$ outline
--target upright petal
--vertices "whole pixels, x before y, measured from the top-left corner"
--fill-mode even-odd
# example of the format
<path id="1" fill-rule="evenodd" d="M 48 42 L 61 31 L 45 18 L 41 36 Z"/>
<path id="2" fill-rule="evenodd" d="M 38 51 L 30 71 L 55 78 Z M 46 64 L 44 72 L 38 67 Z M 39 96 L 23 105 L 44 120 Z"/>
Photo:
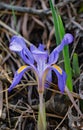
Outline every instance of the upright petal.
<path id="1" fill-rule="evenodd" d="M 23 60 L 26 64 L 33 65 L 34 63 L 34 58 L 30 51 L 28 49 L 24 48 L 20 53 L 20 55 Z"/>
<path id="2" fill-rule="evenodd" d="M 30 48 L 31 51 L 35 60 L 39 65 L 39 66 L 44 65 L 47 61 L 48 56 L 48 52 L 46 51 L 44 51 L 44 49 L 42 45 L 39 46 L 39 48 L 36 48 L 33 44 Z"/>
<path id="3" fill-rule="evenodd" d="M 50 55 L 49 54 L 49 59 L 48 63 L 51 64 L 52 64 L 56 63 L 59 57 L 59 53 L 56 49 L 56 47 Z"/>
<path id="4" fill-rule="evenodd" d="M 64 36 L 63 41 L 65 45 L 70 44 L 73 42 L 74 38 L 72 34 L 68 33 L 67 32 Z"/>
<path id="5" fill-rule="evenodd" d="M 27 48 L 24 40 L 21 36 L 14 35 L 11 39 L 10 42 L 10 46 L 9 47 L 11 51 L 18 52 L 22 51 L 23 48 Z"/>
<path id="6" fill-rule="evenodd" d="M 41 52 L 43 51 L 38 50 L 34 50 L 32 53 L 36 62 L 38 62 L 40 60 L 43 62 L 47 60 L 48 55 L 47 51 Z"/>
<path id="7" fill-rule="evenodd" d="M 41 51 L 45 51 L 44 48 L 45 50 L 45 46 L 43 44 L 39 44 L 38 49 Z"/>
<path id="8" fill-rule="evenodd" d="M 56 50 L 59 52 L 62 51 L 64 46 L 72 43 L 74 38 L 73 37 L 71 34 L 67 33 L 68 34 L 65 34 L 63 39 L 62 40 L 61 44 L 57 47 L 56 46 Z"/>
<path id="9" fill-rule="evenodd" d="M 56 63 L 58 59 L 60 51 L 62 51 L 65 44 L 66 45 L 72 43 L 73 39 L 73 36 L 71 34 L 67 33 L 68 34 L 65 34 L 63 39 L 62 40 L 61 44 L 55 48 L 49 56 L 49 63 L 52 64 Z"/>
<path id="10" fill-rule="evenodd" d="M 34 59 L 31 53 L 27 47 L 24 40 L 21 36 L 16 36 L 16 35 L 12 37 L 10 43 L 10 47 L 9 45 L 10 50 L 18 53 L 24 61 L 25 63 L 29 64 L 29 63 L 33 64 L 34 63 Z M 26 56 L 26 61 L 25 59 Z"/>
<path id="11" fill-rule="evenodd" d="M 32 44 L 31 46 L 30 44 L 30 51 L 33 52 L 35 50 L 37 50 L 37 47 Z"/>
<path id="12" fill-rule="evenodd" d="M 30 47 L 31 52 L 33 53 L 33 51 L 37 51 L 35 50 L 42 52 L 47 52 L 43 49 L 45 49 L 45 46 L 43 44 L 39 44 L 38 49 L 36 46 L 32 45 Z"/>

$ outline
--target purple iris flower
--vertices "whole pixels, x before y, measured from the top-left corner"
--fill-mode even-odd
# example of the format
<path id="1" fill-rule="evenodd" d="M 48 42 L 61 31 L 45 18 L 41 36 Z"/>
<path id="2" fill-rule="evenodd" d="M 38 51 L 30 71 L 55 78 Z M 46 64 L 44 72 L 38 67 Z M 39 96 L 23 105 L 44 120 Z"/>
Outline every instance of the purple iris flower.
<path id="1" fill-rule="evenodd" d="M 45 80 L 47 79 L 48 81 L 50 77 L 51 78 L 52 74 L 51 76 L 51 71 L 54 71 L 58 78 L 58 86 L 61 92 L 64 92 L 66 81 L 66 74 L 60 67 L 55 64 L 57 62 L 59 55 L 59 54 L 63 49 L 65 44 L 66 45 L 72 43 L 73 39 L 73 36 L 71 34 L 67 33 L 68 34 L 65 34 L 63 39 L 62 40 L 61 44 L 54 49 L 51 54 L 48 54 L 48 51 L 44 49 L 44 45 L 40 44 L 38 48 L 36 46 L 32 45 L 31 44 L 30 49 L 28 49 L 23 38 L 20 36 L 13 36 L 10 42 L 10 47 L 9 45 L 10 50 L 15 52 L 18 53 L 27 65 L 21 66 L 16 72 L 14 76 L 13 82 L 12 83 L 8 90 L 9 91 L 11 91 L 20 81 L 23 75 L 26 71 L 32 70 L 34 73 L 36 77 L 38 84 L 38 92 L 44 92 Z"/>

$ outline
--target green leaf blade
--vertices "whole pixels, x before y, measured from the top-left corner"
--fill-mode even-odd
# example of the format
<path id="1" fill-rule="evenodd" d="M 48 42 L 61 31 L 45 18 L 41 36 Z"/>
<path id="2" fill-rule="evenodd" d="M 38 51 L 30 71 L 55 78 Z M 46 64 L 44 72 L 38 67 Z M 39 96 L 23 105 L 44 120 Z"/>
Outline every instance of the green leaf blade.
<path id="1" fill-rule="evenodd" d="M 61 42 L 61 41 L 65 34 L 65 31 L 61 17 L 59 14 L 57 7 L 56 10 L 53 5 L 52 0 L 49 0 L 52 13 L 54 23 L 55 33 L 56 41 L 58 46 Z M 67 46 L 65 46 L 63 50 L 63 58 L 61 55 L 60 57 L 60 61 L 61 59 L 62 61 L 64 56 L 64 60 L 65 69 L 67 76 L 67 85 L 70 91 L 74 90 L 73 89 L 72 85 L 73 87 L 72 82 L 72 75 L 70 63 L 69 54 L 69 47 Z"/>

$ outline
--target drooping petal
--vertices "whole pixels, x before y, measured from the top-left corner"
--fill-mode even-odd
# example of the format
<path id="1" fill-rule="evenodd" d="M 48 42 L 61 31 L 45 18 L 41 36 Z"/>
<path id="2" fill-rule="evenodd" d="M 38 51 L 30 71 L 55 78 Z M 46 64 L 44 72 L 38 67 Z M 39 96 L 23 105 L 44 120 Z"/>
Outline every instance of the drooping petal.
<path id="1" fill-rule="evenodd" d="M 36 74 L 34 75 L 38 75 L 36 70 L 34 66 L 33 69 L 31 66 L 23 65 L 25 66 L 21 66 L 16 72 L 14 76 L 14 78 L 11 85 L 10 86 L 8 90 L 10 92 L 20 81 L 24 73 L 25 72 L 27 71 L 25 70 L 29 71 L 30 70 L 34 70 L 32 71 Z M 37 76 L 36 77 L 37 79 Z"/>
<path id="2" fill-rule="evenodd" d="M 12 37 L 10 43 L 10 47 L 9 45 L 10 50 L 18 53 L 24 61 L 25 63 L 29 64 L 29 63 L 33 64 L 34 63 L 34 59 L 31 53 L 27 47 L 24 40 L 21 36 L 16 36 L 16 35 Z M 25 59 L 26 56 L 26 61 Z"/>
<path id="3" fill-rule="evenodd" d="M 49 63 L 52 64 L 56 63 L 58 59 L 60 51 L 62 51 L 64 46 L 68 44 L 72 43 L 73 39 L 73 36 L 71 34 L 67 33 L 68 34 L 65 34 L 63 39 L 62 40 L 61 44 L 55 48 L 49 56 Z"/>
<path id="4" fill-rule="evenodd" d="M 61 92 L 64 92 L 65 87 L 66 83 L 66 74 L 60 67 L 55 64 L 51 66 L 47 66 L 47 67 L 43 73 L 42 80 L 43 84 L 45 84 L 45 82 L 46 76 L 47 76 L 49 71 L 52 70 L 56 73 L 58 80 L 58 86 Z"/>
<path id="5" fill-rule="evenodd" d="M 60 67 L 55 64 L 56 65 L 52 65 L 52 69 L 56 74 L 58 78 L 58 86 L 61 92 L 64 92 L 65 87 L 66 83 L 66 78 L 67 78 L 66 74 Z"/>
<path id="6" fill-rule="evenodd" d="M 25 66 L 20 67 L 16 72 L 13 79 L 12 83 L 9 88 L 8 91 L 10 92 L 20 81 L 24 73 L 28 68 L 29 67 L 25 65 Z"/>

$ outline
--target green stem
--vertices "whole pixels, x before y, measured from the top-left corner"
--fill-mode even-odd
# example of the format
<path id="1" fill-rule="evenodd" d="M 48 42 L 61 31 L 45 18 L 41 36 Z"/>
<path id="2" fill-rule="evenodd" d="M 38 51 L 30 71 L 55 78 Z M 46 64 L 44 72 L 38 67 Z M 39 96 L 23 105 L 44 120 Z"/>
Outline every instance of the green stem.
<path id="1" fill-rule="evenodd" d="M 43 96 L 43 93 L 39 93 L 39 109 L 38 122 L 38 130 L 46 130 L 46 119 L 45 108 Z"/>

